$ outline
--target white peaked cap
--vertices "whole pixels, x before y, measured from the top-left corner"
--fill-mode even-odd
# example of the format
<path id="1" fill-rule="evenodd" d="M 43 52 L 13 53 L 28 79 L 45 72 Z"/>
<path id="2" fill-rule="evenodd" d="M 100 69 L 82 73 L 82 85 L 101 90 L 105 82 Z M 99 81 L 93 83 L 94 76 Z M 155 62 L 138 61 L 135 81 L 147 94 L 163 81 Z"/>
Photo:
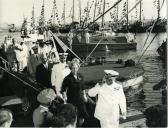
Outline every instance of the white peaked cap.
<path id="1" fill-rule="evenodd" d="M 107 74 L 111 74 L 113 76 L 119 76 L 119 73 L 113 70 L 105 70 L 103 71 Z"/>

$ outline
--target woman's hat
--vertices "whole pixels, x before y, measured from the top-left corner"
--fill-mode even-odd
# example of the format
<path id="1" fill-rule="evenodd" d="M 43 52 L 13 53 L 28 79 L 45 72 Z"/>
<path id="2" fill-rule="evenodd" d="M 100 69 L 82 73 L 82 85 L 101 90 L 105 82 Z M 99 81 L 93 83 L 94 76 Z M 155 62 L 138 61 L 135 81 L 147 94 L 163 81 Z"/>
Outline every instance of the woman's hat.
<path id="1" fill-rule="evenodd" d="M 53 89 L 45 89 L 43 90 L 39 93 L 37 97 L 37 101 L 43 104 L 47 104 L 52 102 L 56 97 L 57 96 Z"/>

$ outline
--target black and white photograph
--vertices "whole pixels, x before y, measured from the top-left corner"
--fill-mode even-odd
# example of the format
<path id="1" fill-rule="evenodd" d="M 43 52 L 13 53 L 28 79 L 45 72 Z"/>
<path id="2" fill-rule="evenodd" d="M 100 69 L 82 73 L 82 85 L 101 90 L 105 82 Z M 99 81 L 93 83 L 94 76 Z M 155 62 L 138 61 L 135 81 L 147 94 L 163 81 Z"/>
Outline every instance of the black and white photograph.
<path id="1" fill-rule="evenodd" d="M 151 128 L 155 127 L 160 128 L 167 128 L 167 40 L 168 34 L 167 32 L 168 0 L 0 0 L 0 127 L 10 128 L 11 127 L 44 127 L 79 128 Z"/>

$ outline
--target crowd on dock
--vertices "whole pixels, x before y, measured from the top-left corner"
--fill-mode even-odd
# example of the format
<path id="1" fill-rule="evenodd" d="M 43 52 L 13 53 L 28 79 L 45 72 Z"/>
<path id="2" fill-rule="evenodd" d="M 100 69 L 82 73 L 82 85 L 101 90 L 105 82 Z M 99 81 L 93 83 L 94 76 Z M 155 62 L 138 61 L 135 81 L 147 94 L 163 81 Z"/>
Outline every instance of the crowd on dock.
<path id="1" fill-rule="evenodd" d="M 97 118 L 100 122 L 101 127 L 105 127 L 109 128 L 114 127 L 119 127 L 120 109 L 121 111 L 121 117 L 125 119 L 126 117 L 126 101 L 122 86 L 123 85 L 118 84 L 115 80 L 119 74 L 118 72 L 111 70 L 105 70 L 104 72 L 105 76 L 103 77 L 102 81 L 98 83 L 92 88 L 86 91 L 84 87 L 84 80 L 81 74 L 77 73 L 80 67 L 80 63 L 79 59 L 75 58 L 67 63 L 66 60 L 68 53 L 58 53 L 54 46 L 53 41 L 47 41 L 39 40 L 36 42 L 31 42 L 30 46 L 26 45 L 24 41 L 19 43 L 13 38 L 8 37 L 2 46 L 2 52 L 5 53 L 6 57 L 0 56 L 9 63 L 4 66 L 12 71 L 16 72 L 20 74 L 27 73 L 28 77 L 29 78 L 36 81 L 43 89 L 37 96 L 38 107 L 33 110 L 32 116 L 33 122 L 35 127 L 43 126 L 58 127 L 56 126 L 68 127 L 85 126 L 87 121 Z M 10 111 L 6 110 L 2 110 L 2 113 L 0 110 L 0 126 L 8 126 L 11 124 L 12 118 Z M 96 97 L 94 100 L 90 97 Z M 5 71 L 3 67 L 0 68 Z"/>

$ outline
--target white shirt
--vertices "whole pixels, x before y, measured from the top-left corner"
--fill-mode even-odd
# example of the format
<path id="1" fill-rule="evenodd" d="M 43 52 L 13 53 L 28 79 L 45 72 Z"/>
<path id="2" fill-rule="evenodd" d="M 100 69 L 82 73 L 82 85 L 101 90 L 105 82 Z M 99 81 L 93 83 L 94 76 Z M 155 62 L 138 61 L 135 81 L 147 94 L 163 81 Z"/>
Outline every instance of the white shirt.
<path id="1" fill-rule="evenodd" d="M 17 61 L 22 61 L 22 57 L 23 59 L 22 55 L 23 47 L 19 44 L 15 44 L 15 48 L 14 53 L 15 51 Z"/>
<path id="2" fill-rule="evenodd" d="M 113 124 L 117 124 L 117 123 L 119 119 L 119 108 L 120 108 L 122 113 L 126 113 L 126 99 L 123 90 L 122 85 L 119 84 L 114 82 L 112 85 L 107 85 L 106 83 L 101 86 L 98 84 L 94 87 L 88 91 L 89 96 L 94 97 L 97 95 L 98 95 L 98 100 L 96 104 L 95 114 L 94 115 L 97 119 L 102 120 L 104 120 L 112 122 Z"/>
<path id="3" fill-rule="evenodd" d="M 21 53 L 24 58 L 27 58 L 28 56 L 28 49 L 26 45 L 24 44 L 21 45 L 22 49 Z"/>
<path id="4" fill-rule="evenodd" d="M 59 95 L 61 90 L 62 84 L 63 81 L 65 77 L 69 74 L 70 74 L 71 71 L 70 70 L 67 66 L 66 68 L 66 63 L 57 63 L 59 64 L 55 64 L 52 69 L 51 78 L 51 82 L 53 86 L 54 84 L 57 94 Z"/>

